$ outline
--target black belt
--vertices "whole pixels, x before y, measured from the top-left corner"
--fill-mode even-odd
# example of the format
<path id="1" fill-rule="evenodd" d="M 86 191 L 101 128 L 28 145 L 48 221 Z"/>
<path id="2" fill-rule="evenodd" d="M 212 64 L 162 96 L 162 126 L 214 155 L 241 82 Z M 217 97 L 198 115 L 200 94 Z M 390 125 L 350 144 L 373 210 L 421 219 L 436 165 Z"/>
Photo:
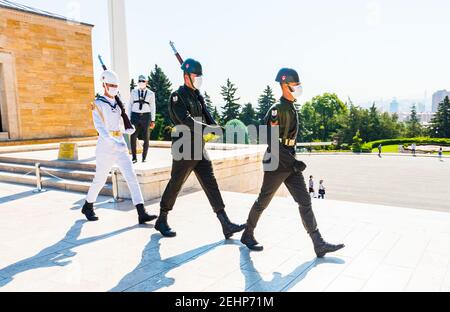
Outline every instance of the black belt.
<path id="1" fill-rule="evenodd" d="M 132 114 L 136 114 L 142 117 L 143 116 L 150 115 L 151 113 L 150 112 L 146 113 L 142 113 L 132 112 Z"/>

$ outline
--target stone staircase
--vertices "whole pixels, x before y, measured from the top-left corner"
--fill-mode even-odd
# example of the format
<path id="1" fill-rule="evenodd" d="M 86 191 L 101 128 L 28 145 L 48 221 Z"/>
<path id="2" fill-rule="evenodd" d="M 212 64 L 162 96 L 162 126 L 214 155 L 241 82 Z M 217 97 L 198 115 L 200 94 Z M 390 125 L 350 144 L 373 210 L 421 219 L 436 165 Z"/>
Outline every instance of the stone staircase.
<path id="1" fill-rule="evenodd" d="M 43 188 L 51 188 L 76 192 L 87 193 L 95 175 L 95 164 L 90 164 L 76 163 L 60 161 L 45 161 L 30 159 L 25 159 L 2 156 L 0 154 L 0 182 L 16 183 L 36 186 L 36 163 L 41 163 L 41 170 L 42 184 Z M 110 175 L 107 182 L 100 195 L 112 196 L 112 179 Z"/>

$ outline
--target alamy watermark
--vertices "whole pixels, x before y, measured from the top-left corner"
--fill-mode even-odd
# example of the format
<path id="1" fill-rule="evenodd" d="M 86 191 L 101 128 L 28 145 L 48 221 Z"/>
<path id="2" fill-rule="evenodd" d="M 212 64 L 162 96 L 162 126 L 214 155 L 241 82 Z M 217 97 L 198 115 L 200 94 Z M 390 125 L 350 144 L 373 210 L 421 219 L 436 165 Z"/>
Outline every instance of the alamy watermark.
<path id="1" fill-rule="evenodd" d="M 205 128 L 200 117 L 198 118 L 192 127 L 185 125 L 178 125 L 173 129 L 172 134 L 173 141 L 172 148 L 172 153 L 173 159 L 177 161 L 184 160 L 201 160 L 209 157 L 206 151 L 205 145 L 206 141 L 217 144 L 216 149 L 228 150 L 229 149 L 237 149 L 254 148 L 255 145 L 269 145 L 270 147 L 264 157 L 264 166 L 266 171 L 274 171 L 278 168 L 279 164 L 280 142 L 279 137 L 279 126 L 270 127 L 265 125 L 259 126 L 252 125 L 246 126 L 237 125 L 239 126 L 230 125 L 224 128 L 211 126 Z"/>

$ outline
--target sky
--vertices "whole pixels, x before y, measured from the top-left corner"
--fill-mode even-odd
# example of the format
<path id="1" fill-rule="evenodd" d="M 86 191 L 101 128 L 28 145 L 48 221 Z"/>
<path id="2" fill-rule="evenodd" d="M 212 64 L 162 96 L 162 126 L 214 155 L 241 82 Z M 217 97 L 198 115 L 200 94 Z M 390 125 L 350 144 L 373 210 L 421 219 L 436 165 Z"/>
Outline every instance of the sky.
<path id="1" fill-rule="evenodd" d="M 319 0 L 315 1 L 299 0 L 270 1 L 266 0 L 197 0 L 183 1 L 179 0 L 161 1 L 126 0 L 127 25 L 130 73 L 134 78 L 143 73 L 147 75 L 155 64 L 159 65 L 177 88 L 182 82 L 182 75 L 168 43 L 172 39 L 184 58 L 192 57 L 202 62 L 204 69 L 204 79 L 203 90 L 208 92 L 216 105 L 221 106 L 220 86 L 225 84 L 227 78 L 237 85 L 242 104 L 250 102 L 255 105 L 259 96 L 268 84 L 274 88 L 276 97 L 280 96 L 280 88 L 274 80 L 279 68 L 290 67 L 299 71 L 305 92 L 301 103 L 325 92 L 336 93 L 344 102 L 349 97 L 356 103 L 393 99 L 423 99 L 426 91 L 429 98 L 435 90 L 450 89 L 450 16 L 450 1 L 446 0 Z M 95 25 L 93 32 L 93 55 L 103 54 L 107 63 L 110 59 L 107 4 L 106 0 L 13 0 L 17 2 L 78 19 Z M 101 71 L 95 58 L 95 73 L 98 78 Z"/>

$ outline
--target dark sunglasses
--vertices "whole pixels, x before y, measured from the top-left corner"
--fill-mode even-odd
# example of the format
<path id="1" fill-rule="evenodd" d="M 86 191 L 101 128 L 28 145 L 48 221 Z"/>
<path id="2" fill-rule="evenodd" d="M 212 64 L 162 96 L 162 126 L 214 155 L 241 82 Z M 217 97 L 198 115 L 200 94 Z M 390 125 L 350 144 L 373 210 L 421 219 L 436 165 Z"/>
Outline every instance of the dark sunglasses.
<path id="1" fill-rule="evenodd" d="M 144 81 L 140 80 L 139 83 L 145 83 L 147 81 Z"/>

